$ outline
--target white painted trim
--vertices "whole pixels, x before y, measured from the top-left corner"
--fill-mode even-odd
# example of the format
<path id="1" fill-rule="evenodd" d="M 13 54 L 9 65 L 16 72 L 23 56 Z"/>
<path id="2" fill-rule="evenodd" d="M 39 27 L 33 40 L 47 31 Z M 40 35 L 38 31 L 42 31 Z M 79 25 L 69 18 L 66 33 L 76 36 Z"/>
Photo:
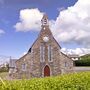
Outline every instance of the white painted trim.
<path id="1" fill-rule="evenodd" d="M 49 62 L 53 62 L 53 49 L 51 45 L 48 45 L 48 60 Z M 51 55 L 51 56 L 50 57 L 50 55 Z"/>
<path id="2" fill-rule="evenodd" d="M 45 49 L 44 45 L 41 45 L 40 48 L 40 62 L 45 62 Z"/>

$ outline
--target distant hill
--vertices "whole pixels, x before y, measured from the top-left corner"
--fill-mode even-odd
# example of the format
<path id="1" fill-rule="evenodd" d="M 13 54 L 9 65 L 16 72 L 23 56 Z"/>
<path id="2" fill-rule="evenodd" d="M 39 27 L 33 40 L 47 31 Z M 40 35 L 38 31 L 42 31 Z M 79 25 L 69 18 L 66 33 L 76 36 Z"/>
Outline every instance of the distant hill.
<path id="1" fill-rule="evenodd" d="M 87 54 L 82 56 L 81 55 L 80 60 L 90 60 L 90 54 Z"/>

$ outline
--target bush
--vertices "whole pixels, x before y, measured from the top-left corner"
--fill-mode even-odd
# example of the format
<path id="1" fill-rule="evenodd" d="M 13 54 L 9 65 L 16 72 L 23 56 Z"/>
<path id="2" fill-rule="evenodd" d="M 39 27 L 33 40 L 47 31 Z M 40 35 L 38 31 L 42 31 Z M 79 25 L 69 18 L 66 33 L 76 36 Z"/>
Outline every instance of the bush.
<path id="1" fill-rule="evenodd" d="M 78 60 L 76 61 L 75 62 L 75 66 L 90 66 L 90 60 Z"/>
<path id="2" fill-rule="evenodd" d="M 5 68 L 5 66 L 0 68 L 0 73 L 4 72 L 8 72 L 9 70 L 9 65 L 7 64 Z"/>
<path id="3" fill-rule="evenodd" d="M 8 81 L 4 81 L 3 83 L 2 79 L 0 85 L 0 90 L 90 90 L 90 72 L 83 72 L 81 73 L 77 73 L 73 74 L 72 72 L 72 74 L 62 75 L 54 77 L 42 78 L 37 79 L 25 80 L 18 80 Z"/>
<path id="4" fill-rule="evenodd" d="M 90 66 L 90 54 L 88 54 L 81 56 L 80 59 L 81 60 L 75 61 L 75 66 Z"/>

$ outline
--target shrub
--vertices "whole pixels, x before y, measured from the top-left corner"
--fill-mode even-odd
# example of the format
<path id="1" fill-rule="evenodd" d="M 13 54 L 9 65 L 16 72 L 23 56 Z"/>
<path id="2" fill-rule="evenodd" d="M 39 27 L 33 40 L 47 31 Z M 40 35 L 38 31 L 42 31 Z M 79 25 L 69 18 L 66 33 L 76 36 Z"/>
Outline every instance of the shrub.
<path id="1" fill-rule="evenodd" d="M 0 73 L 3 72 L 8 72 L 9 70 L 9 65 L 7 63 L 6 67 L 4 66 L 0 68 Z"/>
<path id="2" fill-rule="evenodd" d="M 75 62 L 75 66 L 90 66 L 90 60 L 78 60 L 76 61 Z"/>
<path id="3" fill-rule="evenodd" d="M 62 75 L 54 77 L 42 78 L 37 79 L 36 77 L 36 79 L 26 80 L 18 80 L 8 81 L 4 81 L 4 83 L 1 79 L 0 86 L 0 90 L 90 90 L 90 72 L 83 72 L 81 73 L 73 73 L 75 74 L 71 73 L 73 74 Z"/>

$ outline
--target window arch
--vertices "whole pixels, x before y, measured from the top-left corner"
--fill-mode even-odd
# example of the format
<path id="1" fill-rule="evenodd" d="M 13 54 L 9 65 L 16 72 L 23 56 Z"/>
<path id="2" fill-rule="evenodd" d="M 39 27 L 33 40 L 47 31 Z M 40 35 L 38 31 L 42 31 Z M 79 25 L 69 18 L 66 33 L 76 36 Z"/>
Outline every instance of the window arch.
<path id="1" fill-rule="evenodd" d="M 46 65 L 44 69 L 44 77 L 49 76 L 50 76 L 50 69 L 48 65 Z"/>
<path id="2" fill-rule="evenodd" d="M 45 61 L 45 47 L 46 46 L 42 45 L 40 47 L 40 61 L 43 62 Z"/>
<path id="3" fill-rule="evenodd" d="M 51 45 L 48 45 L 48 61 L 53 61 L 53 49 Z"/>
<path id="4" fill-rule="evenodd" d="M 22 71 L 26 71 L 26 64 L 24 62 L 22 65 Z"/>
<path id="5" fill-rule="evenodd" d="M 68 67 L 68 63 L 66 61 L 64 64 L 65 67 Z"/>

